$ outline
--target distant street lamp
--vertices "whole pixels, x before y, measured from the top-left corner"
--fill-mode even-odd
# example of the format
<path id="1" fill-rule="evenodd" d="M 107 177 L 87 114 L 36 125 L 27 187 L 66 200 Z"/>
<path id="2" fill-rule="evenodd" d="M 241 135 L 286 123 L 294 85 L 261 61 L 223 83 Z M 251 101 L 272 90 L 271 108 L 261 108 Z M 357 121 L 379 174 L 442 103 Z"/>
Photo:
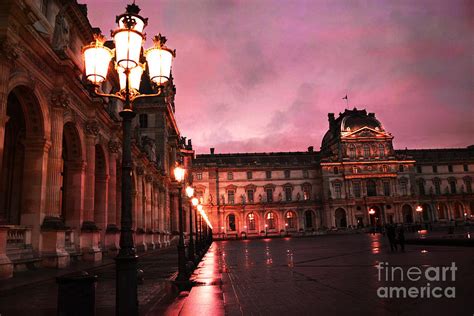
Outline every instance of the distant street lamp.
<path id="1" fill-rule="evenodd" d="M 194 194 L 194 188 L 190 186 L 186 187 L 186 194 L 190 201 L 189 206 L 190 204 L 189 210 L 190 208 L 189 215 L 189 223 L 190 231 L 189 236 L 190 234 L 189 241 L 188 256 L 188 260 L 194 262 L 195 256 L 194 258 L 195 247 L 194 249 L 193 232 L 193 221 L 192 217 L 193 211 L 193 204 L 192 202 Z"/>
<path id="2" fill-rule="evenodd" d="M 195 197 L 191 199 L 191 203 L 194 208 L 194 216 L 195 234 L 195 243 L 194 241 L 195 249 L 195 254 L 198 254 L 199 257 L 199 250 L 200 252 L 199 245 L 198 226 L 197 207 L 199 203 L 199 202 L 198 198 Z"/>
<path id="3" fill-rule="evenodd" d="M 184 236 L 184 222 L 183 218 L 182 195 L 182 184 L 181 184 L 184 179 L 185 169 L 177 165 L 174 170 L 174 175 L 175 179 L 178 183 L 178 194 L 179 208 L 178 213 L 179 211 L 179 234 L 178 247 L 177 245 L 178 251 L 178 275 L 176 279 L 178 281 L 183 281 L 187 280 L 186 261 L 185 251 Z"/>
<path id="4" fill-rule="evenodd" d="M 375 234 L 376 228 L 376 224 L 375 222 L 376 218 L 374 218 L 375 213 L 376 213 L 374 209 L 372 208 L 370 208 L 368 214 L 369 212 L 370 217 L 370 221 L 372 225 L 372 229 L 373 230 L 372 232 L 374 236 Z"/>
<path id="5" fill-rule="evenodd" d="M 132 192 L 131 123 L 136 114 L 133 110 L 132 104 L 134 100 L 147 97 L 155 97 L 162 94 L 162 88 L 170 78 L 172 60 L 176 53 L 165 46 L 166 38 L 160 35 L 154 37 L 154 46 L 148 49 L 142 54 L 145 35 L 143 31 L 147 24 L 147 19 L 138 15 L 140 8 L 133 4 L 127 6 L 126 12 L 116 18 L 119 28 L 112 33 L 115 45 L 114 51 L 103 45 L 107 39 L 98 33 L 94 37 L 96 41 L 82 48 L 86 78 L 92 85 L 94 94 L 101 97 L 114 98 L 123 101 L 123 108 L 121 112 L 123 133 L 121 195 L 122 199 L 121 210 L 120 251 L 115 259 L 116 265 L 116 315 L 138 315 L 137 280 L 137 264 L 138 258 L 134 247 L 132 225 Z M 99 91 L 101 85 L 106 79 L 110 62 L 114 56 L 114 68 L 117 72 L 119 78 L 120 90 L 114 94 L 107 94 Z M 142 75 L 146 67 L 156 93 L 151 94 L 140 94 L 139 89 Z M 140 63 L 143 59 L 147 60 L 147 65 Z"/>
<path id="6" fill-rule="evenodd" d="M 417 210 L 415 211 L 419 214 L 418 216 L 420 224 L 421 226 L 422 222 L 422 214 L 423 210 L 422 206 L 418 205 L 415 210 Z"/>

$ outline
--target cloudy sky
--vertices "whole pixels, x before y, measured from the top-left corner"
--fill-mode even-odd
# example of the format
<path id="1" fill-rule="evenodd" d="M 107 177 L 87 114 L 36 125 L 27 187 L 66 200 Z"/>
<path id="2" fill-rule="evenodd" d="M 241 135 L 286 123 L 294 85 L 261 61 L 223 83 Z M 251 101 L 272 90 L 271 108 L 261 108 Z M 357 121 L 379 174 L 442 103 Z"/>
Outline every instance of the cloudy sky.
<path id="1" fill-rule="evenodd" d="M 192 139 L 197 153 L 207 153 L 214 146 L 217 152 L 270 151 L 304 151 L 309 145 L 319 149 L 323 135 L 328 127 L 327 112 L 342 113 L 347 106 L 342 97 L 349 95 L 349 108 L 364 108 L 375 113 L 386 129 L 395 136 L 394 144 L 396 148 L 464 147 L 474 143 L 474 1 L 440 0 L 394 1 L 278 0 L 136 0 L 144 16 L 149 18 L 148 38 L 159 32 L 167 36 L 169 46 L 178 50 L 173 69 L 177 89 L 176 114 L 181 133 Z M 105 35 L 114 27 L 115 15 L 123 12 L 128 1 L 116 0 L 78 0 L 88 4 L 90 24 L 100 27 Z"/>

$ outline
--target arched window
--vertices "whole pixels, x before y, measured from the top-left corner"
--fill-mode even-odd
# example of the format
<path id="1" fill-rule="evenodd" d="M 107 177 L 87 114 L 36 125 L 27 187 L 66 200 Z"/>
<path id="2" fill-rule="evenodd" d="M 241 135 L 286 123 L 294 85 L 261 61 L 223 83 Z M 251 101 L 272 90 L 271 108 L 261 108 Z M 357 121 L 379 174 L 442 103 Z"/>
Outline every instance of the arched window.
<path id="1" fill-rule="evenodd" d="M 379 144 L 378 148 L 379 150 L 379 156 L 381 157 L 385 157 L 385 148 L 383 144 Z"/>
<path id="2" fill-rule="evenodd" d="M 291 229 L 297 228 L 296 227 L 295 222 L 296 216 L 294 212 L 292 211 L 288 211 L 286 214 L 286 228 Z"/>
<path id="3" fill-rule="evenodd" d="M 267 225 L 268 229 L 275 229 L 275 216 L 273 212 L 268 212 L 266 217 Z"/>
<path id="4" fill-rule="evenodd" d="M 305 224 L 306 228 L 313 228 L 313 215 L 312 211 L 308 210 L 305 213 Z"/>
<path id="5" fill-rule="evenodd" d="M 438 214 L 438 219 L 446 219 L 447 215 L 447 209 L 445 204 L 441 203 L 440 203 L 437 208 Z"/>
<path id="6" fill-rule="evenodd" d="M 463 207 L 459 202 L 457 202 L 455 203 L 454 212 L 454 217 L 458 219 L 463 217 L 464 212 Z"/>
<path id="7" fill-rule="evenodd" d="M 249 213 L 247 216 L 247 225 L 249 230 L 254 230 L 256 229 L 255 216 L 253 213 Z"/>
<path id="8" fill-rule="evenodd" d="M 456 182 L 455 180 L 451 180 L 449 181 L 450 189 L 452 194 L 456 194 Z"/>
<path id="9" fill-rule="evenodd" d="M 366 184 L 367 190 L 367 195 L 370 196 L 376 196 L 377 194 L 376 186 L 376 182 L 373 180 L 369 179 Z"/>
<path id="10" fill-rule="evenodd" d="M 369 158 L 370 156 L 370 146 L 367 144 L 363 146 L 364 158 Z"/>
<path id="11" fill-rule="evenodd" d="M 229 214 L 227 218 L 227 229 L 230 231 L 236 231 L 236 222 L 235 215 L 233 214 Z"/>

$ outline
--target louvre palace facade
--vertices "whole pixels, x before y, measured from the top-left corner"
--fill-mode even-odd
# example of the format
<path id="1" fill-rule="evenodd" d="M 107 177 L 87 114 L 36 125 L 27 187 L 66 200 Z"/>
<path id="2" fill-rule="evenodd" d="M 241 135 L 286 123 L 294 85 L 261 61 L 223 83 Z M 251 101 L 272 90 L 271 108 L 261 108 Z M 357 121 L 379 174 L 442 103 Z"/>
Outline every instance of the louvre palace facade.
<path id="1" fill-rule="evenodd" d="M 474 172 L 474 146 L 456 149 L 397 150 L 392 147 L 393 136 L 386 130 L 374 114 L 355 109 L 347 109 L 336 118 L 333 113 L 329 113 L 329 129 L 323 138 L 320 151 L 316 151 L 310 146 L 306 152 L 284 152 L 217 154 L 211 147 L 211 153 L 197 155 L 193 163 L 193 179 L 195 187 L 209 213 L 216 236 L 225 237 L 295 234 L 332 229 L 342 229 L 379 226 L 389 223 L 428 223 L 439 226 L 473 220 L 474 198 L 472 183 Z"/>
<path id="2" fill-rule="evenodd" d="M 121 203 L 121 120 L 118 114 L 122 103 L 90 96 L 83 73 L 82 47 L 93 40 L 93 33 L 100 31 L 91 26 L 87 17 L 87 7 L 72 0 L 5 0 L 0 2 L 0 242 L 0 278 L 8 278 L 15 271 L 38 265 L 61 268 L 68 266 L 72 260 L 100 261 L 103 255 L 114 255 L 118 249 Z M 135 120 L 132 152 L 134 164 L 132 178 L 134 239 L 137 250 L 144 251 L 169 245 L 171 232 L 177 231 L 178 193 L 176 183 L 170 176 L 176 161 L 193 154 L 191 145 L 181 136 L 175 117 L 175 87 L 171 78 L 163 96 L 152 98 L 135 105 L 138 114 Z M 104 92 L 118 91 L 118 78 L 112 76 L 103 86 Z M 142 90 L 150 87 L 143 83 Z"/>

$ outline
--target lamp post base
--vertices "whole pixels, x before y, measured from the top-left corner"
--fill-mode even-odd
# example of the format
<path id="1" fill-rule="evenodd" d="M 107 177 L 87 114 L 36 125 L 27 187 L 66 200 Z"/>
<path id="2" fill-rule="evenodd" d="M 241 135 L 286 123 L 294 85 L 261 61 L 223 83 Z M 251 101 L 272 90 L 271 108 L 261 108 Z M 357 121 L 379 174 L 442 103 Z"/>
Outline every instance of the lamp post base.
<path id="1" fill-rule="evenodd" d="M 116 305 L 116 315 L 138 315 L 137 279 L 137 268 L 138 256 L 134 255 L 119 255 L 115 258 L 116 268 L 116 280 L 117 284 Z"/>

